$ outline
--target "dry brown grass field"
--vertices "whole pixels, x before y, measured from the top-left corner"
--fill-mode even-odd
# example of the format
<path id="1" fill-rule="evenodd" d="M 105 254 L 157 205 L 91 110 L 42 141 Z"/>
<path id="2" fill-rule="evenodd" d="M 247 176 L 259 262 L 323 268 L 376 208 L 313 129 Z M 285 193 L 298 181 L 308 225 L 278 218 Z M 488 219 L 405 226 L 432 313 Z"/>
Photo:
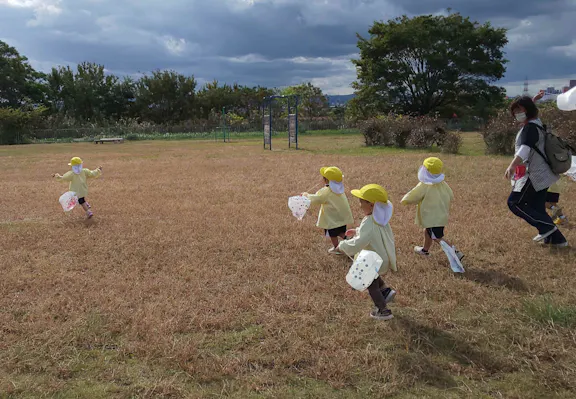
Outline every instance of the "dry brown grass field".
<path id="1" fill-rule="evenodd" d="M 415 208 L 400 206 L 400 197 L 417 183 L 416 171 L 427 153 L 363 148 L 361 136 L 302 138 L 302 151 L 288 151 L 286 141 L 274 140 L 275 151 L 262 151 L 261 142 L 250 141 L 227 144 L 204 142 L 133 142 L 117 145 L 64 144 L 0 147 L 0 398 L 221 398 L 576 398 L 576 262 L 573 250 L 555 251 L 532 244 L 534 230 L 508 212 L 506 201 L 511 186 L 503 177 L 508 158 L 473 155 L 444 156 L 448 181 L 456 195 L 447 234 L 466 254 L 464 276 L 454 276 L 438 246 L 429 260 L 414 256 L 412 247 L 421 242 L 421 234 L 413 222 Z M 328 244 L 315 226 L 316 208 L 299 223 L 287 209 L 287 198 L 319 184 L 319 167 L 338 164 L 344 171 L 347 191 L 371 182 L 386 186 L 396 210 L 391 224 L 396 237 L 399 271 L 385 278 L 398 292 L 391 322 L 377 322 L 368 317 L 372 304 L 367 293 L 354 292 L 344 281 L 350 262 L 327 254 Z M 79 209 L 66 216 L 56 201 L 67 185 L 53 181 L 50 174 L 65 172 L 70 156 L 81 156 L 88 168 L 104 167 L 103 178 L 90 181 L 89 199 L 96 217 L 87 223 Z M 576 184 L 567 184 L 562 196 L 565 212 L 576 220 Z M 479 138 L 470 134 L 465 153 L 478 153 Z M 359 204 L 349 196 L 355 217 L 361 221 Z M 576 231 L 566 228 L 567 239 L 576 244 Z"/>

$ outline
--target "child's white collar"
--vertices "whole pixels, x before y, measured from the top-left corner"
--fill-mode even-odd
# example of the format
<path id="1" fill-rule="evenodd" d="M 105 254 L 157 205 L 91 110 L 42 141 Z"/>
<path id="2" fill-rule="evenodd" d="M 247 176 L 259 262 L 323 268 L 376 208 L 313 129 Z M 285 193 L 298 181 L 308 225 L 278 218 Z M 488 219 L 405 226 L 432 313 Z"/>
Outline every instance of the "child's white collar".
<path id="1" fill-rule="evenodd" d="M 376 223 L 380 225 L 384 226 L 388 224 L 392 216 L 393 212 L 393 205 L 389 200 L 387 203 L 379 202 L 375 203 L 372 215 Z"/>
<path id="2" fill-rule="evenodd" d="M 331 190 L 332 191 L 337 194 L 343 194 L 345 191 L 344 187 L 343 182 L 329 181 L 329 186 Z"/>
<path id="3" fill-rule="evenodd" d="M 432 174 L 427 170 L 425 166 L 421 165 L 419 170 L 418 173 L 418 177 L 419 181 L 425 184 L 431 185 L 433 184 L 437 184 L 443 182 L 445 178 L 445 175 L 441 173 L 442 174 Z"/>

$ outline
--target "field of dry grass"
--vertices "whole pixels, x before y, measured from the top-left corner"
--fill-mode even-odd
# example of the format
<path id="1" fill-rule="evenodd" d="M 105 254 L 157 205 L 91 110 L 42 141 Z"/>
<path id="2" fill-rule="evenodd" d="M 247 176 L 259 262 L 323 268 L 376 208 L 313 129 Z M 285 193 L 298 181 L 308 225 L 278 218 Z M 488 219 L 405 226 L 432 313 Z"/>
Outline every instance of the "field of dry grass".
<path id="1" fill-rule="evenodd" d="M 56 397 L 61 398 L 206 398 L 215 397 L 256 398 L 576 398 L 576 263 L 573 251 L 554 252 L 531 243 L 535 231 L 509 213 L 505 204 L 510 184 L 502 178 L 508 159 L 482 156 L 444 156 L 448 181 L 456 195 L 447 234 L 465 253 L 466 275 L 454 277 L 442 252 L 436 248 L 431 259 L 417 258 L 411 250 L 422 238 L 413 220 L 415 209 L 399 205 L 400 197 L 417 183 L 416 172 L 426 153 L 362 148 L 360 136 L 303 138 L 301 151 L 286 151 L 286 142 L 275 141 L 275 151 L 263 151 L 259 141 L 222 144 L 195 142 L 141 142 L 118 145 L 64 144 L 0 147 L 0 398 Z M 347 190 L 372 182 L 385 185 L 396 207 L 391 224 L 396 236 L 399 272 L 385 278 L 398 292 L 392 322 L 376 322 L 368 317 L 372 304 L 367 294 L 353 291 L 345 282 L 348 261 L 327 255 L 328 244 L 314 225 L 316 208 L 300 223 L 287 210 L 287 197 L 311 188 L 319 181 L 318 168 L 336 164 L 344 170 Z M 79 210 L 65 216 L 56 200 L 67 187 L 50 179 L 51 173 L 66 171 L 70 156 L 82 156 L 86 167 L 104 166 L 103 178 L 91 181 L 89 198 L 96 217 L 88 224 Z M 565 212 L 576 220 L 575 183 L 563 193 Z M 576 231 L 566 229 L 567 238 L 576 244 Z M 361 220 L 359 205 L 351 198 L 354 214 Z M 469 136 L 466 142 L 478 145 L 478 136 Z"/>

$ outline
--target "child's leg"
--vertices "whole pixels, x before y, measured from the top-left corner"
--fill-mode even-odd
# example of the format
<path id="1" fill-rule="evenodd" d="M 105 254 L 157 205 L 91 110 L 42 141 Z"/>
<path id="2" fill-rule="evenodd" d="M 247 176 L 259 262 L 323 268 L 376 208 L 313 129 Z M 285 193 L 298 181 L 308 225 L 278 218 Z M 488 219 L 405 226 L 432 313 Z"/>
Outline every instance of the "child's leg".
<path id="1" fill-rule="evenodd" d="M 336 237 L 330 237 L 331 242 L 334 248 L 337 248 L 339 244 L 339 240 L 337 235 Z"/>
<path id="2" fill-rule="evenodd" d="M 380 288 L 384 286 L 383 280 L 379 277 L 372 282 L 372 283 L 368 288 L 369 293 L 375 305 L 379 310 L 383 310 L 387 309 L 387 305 L 383 294 Z"/>
<path id="3" fill-rule="evenodd" d="M 377 277 L 368 288 L 369 293 L 377 309 L 371 312 L 370 315 L 373 318 L 379 320 L 389 320 L 393 318 L 392 312 L 387 307 L 387 303 L 386 299 L 380 287 L 384 286 L 384 283 L 380 277 Z"/>
<path id="4" fill-rule="evenodd" d="M 82 207 L 86 213 L 87 217 L 89 218 L 93 216 L 93 214 L 90 210 L 90 206 L 88 204 L 85 200 L 85 198 L 79 198 L 78 202 Z"/>
<path id="5" fill-rule="evenodd" d="M 423 251 L 428 252 L 429 252 L 431 245 L 432 247 L 433 240 L 428 231 L 428 229 L 424 229 L 425 240 L 424 242 Z"/>

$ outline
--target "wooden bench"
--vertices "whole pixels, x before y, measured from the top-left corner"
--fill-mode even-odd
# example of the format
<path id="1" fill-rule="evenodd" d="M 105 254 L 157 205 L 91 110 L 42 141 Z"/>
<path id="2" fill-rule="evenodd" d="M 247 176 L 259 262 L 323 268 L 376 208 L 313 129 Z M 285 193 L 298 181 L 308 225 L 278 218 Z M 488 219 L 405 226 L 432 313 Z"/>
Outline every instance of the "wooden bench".
<path id="1" fill-rule="evenodd" d="M 94 139 L 94 143 L 96 144 L 100 143 L 103 144 L 107 142 L 118 143 L 122 143 L 124 142 L 124 138 L 102 138 L 100 139 Z"/>

